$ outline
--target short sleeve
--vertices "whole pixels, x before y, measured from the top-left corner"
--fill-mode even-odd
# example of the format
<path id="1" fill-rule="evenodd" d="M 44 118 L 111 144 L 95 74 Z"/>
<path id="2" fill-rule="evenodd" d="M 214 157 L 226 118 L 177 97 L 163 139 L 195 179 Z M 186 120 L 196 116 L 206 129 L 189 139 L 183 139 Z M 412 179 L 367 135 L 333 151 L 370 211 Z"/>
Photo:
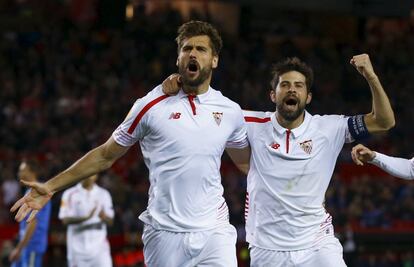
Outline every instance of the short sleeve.
<path id="1" fill-rule="evenodd" d="M 348 127 L 348 118 L 342 115 L 322 115 L 324 116 L 315 115 L 314 118 L 318 120 L 318 129 L 324 133 L 328 137 L 329 143 L 331 147 L 334 151 L 340 151 L 345 143 L 353 142 L 354 141 Z"/>
<path id="2" fill-rule="evenodd" d="M 168 97 L 168 95 L 163 94 L 161 86 L 158 86 L 150 92 L 145 96 L 141 98 L 136 101 L 123 122 L 119 125 L 112 135 L 116 143 L 122 146 L 128 147 L 133 145 L 144 137 L 147 131 L 147 125 L 146 120 L 147 120 L 150 108 L 158 103 Z"/>
<path id="3" fill-rule="evenodd" d="M 61 199 L 59 211 L 58 218 L 62 220 L 62 219 L 70 217 L 74 217 L 76 216 L 74 208 L 72 203 L 71 202 L 71 195 L 70 191 L 65 191 L 63 194 Z"/>
<path id="4" fill-rule="evenodd" d="M 235 129 L 229 138 L 227 142 L 226 147 L 231 148 L 243 148 L 248 146 L 249 145 L 247 137 L 247 132 L 246 125 L 244 121 L 244 118 L 241 110 L 239 106 L 238 108 L 237 115 L 236 113 L 234 124 L 235 122 Z"/>

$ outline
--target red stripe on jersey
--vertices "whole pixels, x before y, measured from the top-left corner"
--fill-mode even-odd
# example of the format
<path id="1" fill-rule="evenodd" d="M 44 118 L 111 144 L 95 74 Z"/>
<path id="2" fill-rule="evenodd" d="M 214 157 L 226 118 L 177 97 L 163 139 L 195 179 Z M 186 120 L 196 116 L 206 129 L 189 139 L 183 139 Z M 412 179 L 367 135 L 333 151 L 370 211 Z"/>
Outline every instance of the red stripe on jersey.
<path id="1" fill-rule="evenodd" d="M 269 117 L 261 118 L 255 117 L 245 116 L 244 118 L 246 122 L 250 122 L 263 123 L 268 122 L 272 119 Z"/>
<path id="2" fill-rule="evenodd" d="M 146 105 L 144 107 L 138 114 L 137 116 L 131 125 L 128 130 L 128 134 L 132 134 L 138 124 L 147 111 L 152 107 L 169 96 L 170 95 L 163 95 L 153 100 Z"/>
<path id="3" fill-rule="evenodd" d="M 248 217 L 249 211 L 249 194 L 250 193 L 246 192 L 245 207 L 245 212 L 244 214 L 245 220 L 246 222 Z"/>

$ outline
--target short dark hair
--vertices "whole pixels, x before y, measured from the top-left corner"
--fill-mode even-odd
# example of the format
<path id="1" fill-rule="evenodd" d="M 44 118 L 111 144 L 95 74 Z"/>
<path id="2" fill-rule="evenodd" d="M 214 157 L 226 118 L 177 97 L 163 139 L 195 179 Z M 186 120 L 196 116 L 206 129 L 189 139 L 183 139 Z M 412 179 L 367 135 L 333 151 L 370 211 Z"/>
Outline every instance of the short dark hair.
<path id="1" fill-rule="evenodd" d="M 177 32 L 176 40 L 178 47 L 178 53 L 182 46 L 185 39 L 190 38 L 196 36 L 207 35 L 210 39 L 210 43 L 212 47 L 213 52 L 214 56 L 219 54 L 222 47 L 222 40 L 220 35 L 216 28 L 215 28 L 209 23 L 201 21 L 196 21 L 192 20 L 192 21 L 187 22 L 180 26 Z"/>
<path id="2" fill-rule="evenodd" d="M 296 57 L 291 57 L 293 58 L 288 58 L 273 65 L 272 71 L 272 75 L 271 86 L 273 90 L 275 90 L 279 81 L 280 76 L 286 73 L 291 71 L 295 71 L 299 72 L 305 76 L 306 80 L 307 92 L 311 91 L 311 86 L 312 88 L 314 76 L 312 68 L 307 65 L 307 64 Z"/>

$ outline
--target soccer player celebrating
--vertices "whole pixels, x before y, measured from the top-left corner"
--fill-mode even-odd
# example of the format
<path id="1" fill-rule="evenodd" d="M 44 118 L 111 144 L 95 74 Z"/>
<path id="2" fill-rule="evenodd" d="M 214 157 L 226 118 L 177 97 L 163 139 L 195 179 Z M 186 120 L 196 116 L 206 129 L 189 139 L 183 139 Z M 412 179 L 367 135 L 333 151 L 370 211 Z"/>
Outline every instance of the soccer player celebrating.
<path id="1" fill-rule="evenodd" d="M 223 196 L 220 172 L 220 161 L 224 149 L 248 149 L 248 143 L 242 111 L 238 105 L 210 87 L 213 69 L 217 67 L 222 41 L 216 29 L 206 22 L 192 21 L 182 25 L 179 29 L 177 38 L 178 52 L 177 65 L 182 78 L 183 90 L 175 96 L 164 95 L 162 86 L 158 86 L 142 98 L 137 100 L 124 121 L 114 132 L 106 143 L 92 150 L 66 170 L 45 183 L 25 183 L 32 187 L 32 191 L 20 200 L 12 207 L 12 211 L 19 209 L 16 215 L 16 220 L 21 220 L 32 211 L 30 219 L 50 198 L 55 192 L 92 175 L 107 169 L 135 143 L 139 141 L 146 165 L 149 169 L 150 186 L 148 207 L 139 217 L 145 223 L 143 235 L 145 262 L 147 266 L 212 266 L 235 267 L 237 263 L 235 248 L 236 238 L 235 228 L 229 224 L 228 208 Z"/>
<path id="2" fill-rule="evenodd" d="M 301 267 L 336 267 L 345 266 L 342 254 L 342 246 L 335 237 L 331 217 L 326 211 L 323 204 L 325 193 L 329 183 L 339 154 L 345 142 L 350 142 L 363 138 L 370 133 L 383 132 L 394 126 L 395 122 L 393 112 L 387 96 L 380 83 L 367 54 L 353 56 L 350 62 L 367 81 L 372 93 L 372 111 L 367 114 L 348 117 L 341 115 L 312 115 L 305 110 L 306 105 L 310 103 L 312 98 L 311 88 L 313 81 L 313 70 L 298 58 L 290 58 L 275 65 L 271 85 L 270 98 L 276 105 L 276 112 L 244 111 L 251 151 L 251 158 L 242 153 L 237 154 L 237 161 L 241 170 L 248 171 L 246 206 L 246 238 L 250 246 L 251 267 L 269 266 L 276 267 L 296 266 Z M 179 85 L 179 76 L 174 74 L 164 81 L 164 91 L 170 94 L 175 94 Z"/>
<path id="3" fill-rule="evenodd" d="M 341 115 L 311 115 L 304 109 L 312 100 L 311 88 L 313 79 L 313 70 L 297 58 L 290 58 L 275 65 L 273 72 L 272 87 L 270 98 L 276 105 L 276 112 L 245 112 L 245 119 L 248 125 L 248 136 L 252 152 L 248 177 L 247 213 L 246 224 L 247 240 L 250 244 L 251 266 L 289 266 L 316 267 L 345 266 L 342 255 L 342 247 L 334 235 L 331 216 L 327 213 L 323 205 L 325 193 L 332 175 L 337 158 L 345 142 L 352 142 L 372 133 L 386 131 L 395 125 L 394 115 L 388 99 L 373 68 L 368 55 L 362 54 L 353 57 L 350 62 L 367 81 L 371 89 L 373 106 L 371 113 L 348 117 Z"/>

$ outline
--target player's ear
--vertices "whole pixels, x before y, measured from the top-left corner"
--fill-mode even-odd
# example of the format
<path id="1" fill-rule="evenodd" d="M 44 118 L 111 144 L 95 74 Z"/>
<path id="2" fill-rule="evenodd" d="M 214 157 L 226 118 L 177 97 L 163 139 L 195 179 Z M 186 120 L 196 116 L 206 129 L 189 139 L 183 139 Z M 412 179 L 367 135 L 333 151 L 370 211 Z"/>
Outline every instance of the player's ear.
<path id="1" fill-rule="evenodd" d="M 276 104 L 276 93 L 274 89 L 271 89 L 269 93 L 271 101 Z"/>
<path id="2" fill-rule="evenodd" d="M 177 57 L 176 64 L 177 68 L 179 65 L 179 58 Z"/>
<path id="3" fill-rule="evenodd" d="M 213 69 L 217 68 L 219 59 L 218 55 L 214 56 L 213 57 L 212 63 L 212 67 Z"/>
<path id="4" fill-rule="evenodd" d="M 306 102 L 306 104 L 309 104 L 311 102 L 312 98 L 312 93 L 310 92 L 308 92 Z"/>

